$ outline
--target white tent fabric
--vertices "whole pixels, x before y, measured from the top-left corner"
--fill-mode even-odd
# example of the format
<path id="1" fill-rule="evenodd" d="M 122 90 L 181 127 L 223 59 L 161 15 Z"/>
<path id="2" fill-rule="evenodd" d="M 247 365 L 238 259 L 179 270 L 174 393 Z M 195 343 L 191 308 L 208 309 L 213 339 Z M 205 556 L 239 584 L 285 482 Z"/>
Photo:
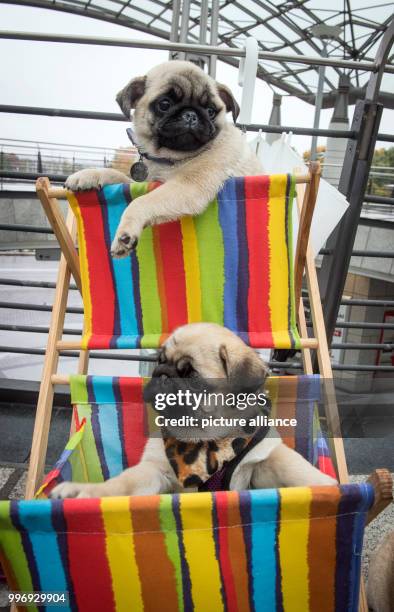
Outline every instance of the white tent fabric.
<path id="1" fill-rule="evenodd" d="M 318 197 L 311 229 L 311 243 L 315 255 L 323 247 L 331 233 L 347 210 L 348 203 L 345 197 L 333 186 L 321 177 Z M 283 173 L 292 172 L 296 169 L 306 173 L 309 171 L 302 157 L 291 147 L 291 135 L 284 134 L 270 146 L 265 140 L 260 133 L 248 143 L 260 159 L 265 174 Z M 294 229 L 298 228 L 298 216 L 296 206 L 293 215 Z"/>

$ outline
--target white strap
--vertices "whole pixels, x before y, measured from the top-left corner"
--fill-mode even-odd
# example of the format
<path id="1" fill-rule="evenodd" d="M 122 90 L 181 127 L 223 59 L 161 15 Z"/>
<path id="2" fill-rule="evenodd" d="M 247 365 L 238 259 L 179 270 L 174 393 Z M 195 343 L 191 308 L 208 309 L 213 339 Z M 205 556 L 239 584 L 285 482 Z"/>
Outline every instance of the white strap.
<path id="1" fill-rule="evenodd" d="M 242 92 L 241 109 L 237 122 L 245 125 L 251 122 L 251 118 L 253 105 L 255 84 L 258 64 L 258 44 L 256 39 L 252 37 L 248 37 L 244 45 L 246 56 L 241 58 L 239 68 L 238 84 L 243 88 Z"/>

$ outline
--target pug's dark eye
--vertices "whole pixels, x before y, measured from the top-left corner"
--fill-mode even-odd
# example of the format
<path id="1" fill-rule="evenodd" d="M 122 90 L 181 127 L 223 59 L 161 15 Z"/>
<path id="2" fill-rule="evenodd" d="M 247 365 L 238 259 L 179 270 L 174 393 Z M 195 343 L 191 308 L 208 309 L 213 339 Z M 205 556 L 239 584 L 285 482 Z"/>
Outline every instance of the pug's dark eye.
<path id="1" fill-rule="evenodd" d="M 178 363 L 176 367 L 178 373 L 180 377 L 186 377 L 190 375 L 193 369 L 190 362 L 186 361 L 182 361 Z"/>
<path id="2" fill-rule="evenodd" d="M 216 108 L 215 108 L 211 106 L 207 108 L 207 111 L 210 118 L 214 118 L 216 116 L 217 112 Z"/>
<path id="3" fill-rule="evenodd" d="M 157 108 L 162 112 L 164 112 L 168 111 L 171 106 L 171 100 L 168 98 L 162 98 L 157 104 Z"/>

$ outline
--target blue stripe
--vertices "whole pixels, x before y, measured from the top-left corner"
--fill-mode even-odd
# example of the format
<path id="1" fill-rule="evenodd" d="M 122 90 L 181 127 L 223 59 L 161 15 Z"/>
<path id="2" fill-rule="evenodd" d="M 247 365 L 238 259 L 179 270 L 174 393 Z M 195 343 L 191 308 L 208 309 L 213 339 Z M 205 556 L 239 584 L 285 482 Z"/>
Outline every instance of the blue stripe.
<path id="1" fill-rule="evenodd" d="M 276 576 L 277 572 L 276 553 L 276 542 L 278 522 L 279 502 L 278 492 L 274 489 L 251 491 L 252 546 L 253 601 L 256 612 L 261 612 L 271 610 L 276 610 Z"/>
<path id="2" fill-rule="evenodd" d="M 314 407 L 315 405 L 314 401 L 310 399 L 314 394 L 314 390 L 316 386 L 314 376 L 300 375 L 297 382 L 297 394 L 295 415 L 297 420 L 297 425 L 295 429 L 295 450 L 305 458 L 309 462 L 313 461 L 312 431 Z"/>
<path id="3" fill-rule="evenodd" d="M 115 286 L 118 298 L 120 319 L 120 333 L 123 335 L 138 335 L 138 325 L 134 300 L 134 293 L 130 262 L 130 257 L 119 259 L 113 259 L 112 263 L 115 280 Z M 117 229 L 122 215 L 128 204 L 124 195 L 123 185 L 106 185 L 103 190 L 107 204 L 108 216 L 108 226 L 111 243 L 114 238 Z"/>
<path id="4" fill-rule="evenodd" d="M 236 198 L 235 179 L 230 179 L 225 182 L 223 187 L 218 194 L 219 210 L 219 220 L 222 230 L 224 249 L 224 270 L 225 274 L 224 295 L 224 326 L 234 331 L 237 330 L 237 321 L 236 298 L 238 290 L 238 246 L 237 223 L 237 211 Z"/>
<path id="5" fill-rule="evenodd" d="M 20 504 L 26 502 L 19 502 L 11 500 L 10 505 L 10 518 L 13 525 L 18 531 L 21 537 L 23 549 L 27 561 L 33 587 L 33 591 L 42 591 L 41 586 L 40 577 L 37 565 L 37 560 L 35 556 L 31 540 L 30 541 L 29 533 L 23 525 L 20 519 Z"/>
<path id="6" fill-rule="evenodd" d="M 59 475 L 63 481 L 72 481 L 72 469 L 71 465 L 69 461 L 66 461 L 59 472 Z"/>
<path id="7" fill-rule="evenodd" d="M 117 336 L 116 341 L 116 348 L 121 349 L 130 349 L 139 348 L 141 335 L 140 334 L 134 335 L 122 334 L 121 336 Z M 158 334 L 158 338 L 160 337 Z"/>
<path id="8" fill-rule="evenodd" d="M 122 468 L 125 469 L 129 467 L 125 450 L 124 443 L 124 437 L 123 416 L 126 406 L 122 405 L 122 396 L 120 388 L 120 381 L 119 377 L 113 377 L 113 391 L 115 399 L 117 406 L 117 422 L 119 431 L 119 435 L 121 443 L 121 448 L 120 448 L 122 464 Z"/>
<path id="9" fill-rule="evenodd" d="M 365 514 L 373 504 L 374 496 L 374 492 L 372 486 L 368 484 L 363 483 L 359 485 L 360 498 L 355 519 L 354 526 L 352 547 L 353 549 L 353 562 L 351 570 L 352 577 L 351 582 L 353 590 L 353 593 L 351 597 L 352 606 L 349 608 L 349 612 L 357 612 L 358 608 L 358 604 L 360 584 L 361 565 L 363 538 L 366 518 Z"/>
<path id="10" fill-rule="evenodd" d="M 61 470 L 63 466 L 68 460 L 70 456 L 73 452 L 73 450 L 69 449 L 65 449 L 57 461 L 53 469 L 54 470 L 58 469 Z"/>
<path id="11" fill-rule="evenodd" d="M 92 379 L 95 398 L 96 402 L 99 406 L 98 415 L 98 419 L 104 456 L 110 478 L 119 474 L 123 471 L 122 452 L 122 445 L 121 444 L 116 401 L 112 385 L 112 379 L 105 378 L 93 375 Z"/>
<path id="12" fill-rule="evenodd" d="M 49 592 L 58 591 L 64 592 L 68 590 L 66 578 L 58 545 L 57 535 L 53 528 L 52 517 L 52 502 L 48 500 L 35 500 L 31 502 L 21 502 L 18 507 L 20 523 L 28 532 L 40 579 L 40 590 Z M 70 610 L 69 606 L 62 606 L 62 610 Z"/>
<path id="13" fill-rule="evenodd" d="M 139 264 L 135 249 L 133 250 L 130 256 L 131 273 L 133 281 L 134 297 L 135 306 L 137 322 L 139 334 L 138 342 L 136 342 L 136 346 L 140 347 L 141 334 L 143 334 L 143 324 L 141 300 L 140 291 L 140 285 Z M 130 184 L 123 184 L 123 193 L 128 206 L 132 200 L 131 193 Z"/>

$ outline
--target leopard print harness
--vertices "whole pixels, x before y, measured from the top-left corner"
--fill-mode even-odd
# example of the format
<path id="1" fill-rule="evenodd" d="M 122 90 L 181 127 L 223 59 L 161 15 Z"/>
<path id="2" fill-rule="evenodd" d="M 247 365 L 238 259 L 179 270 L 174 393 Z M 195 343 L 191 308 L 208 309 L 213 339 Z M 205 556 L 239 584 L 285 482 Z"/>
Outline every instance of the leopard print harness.
<path id="1" fill-rule="evenodd" d="M 231 478 L 236 467 L 250 450 L 266 437 L 269 429 L 268 427 L 260 427 L 252 436 L 238 437 L 227 437 L 216 440 L 211 440 L 195 442 L 188 442 L 180 441 L 173 437 L 163 437 L 166 455 L 181 486 L 198 488 L 199 491 L 218 491 L 229 490 Z"/>

